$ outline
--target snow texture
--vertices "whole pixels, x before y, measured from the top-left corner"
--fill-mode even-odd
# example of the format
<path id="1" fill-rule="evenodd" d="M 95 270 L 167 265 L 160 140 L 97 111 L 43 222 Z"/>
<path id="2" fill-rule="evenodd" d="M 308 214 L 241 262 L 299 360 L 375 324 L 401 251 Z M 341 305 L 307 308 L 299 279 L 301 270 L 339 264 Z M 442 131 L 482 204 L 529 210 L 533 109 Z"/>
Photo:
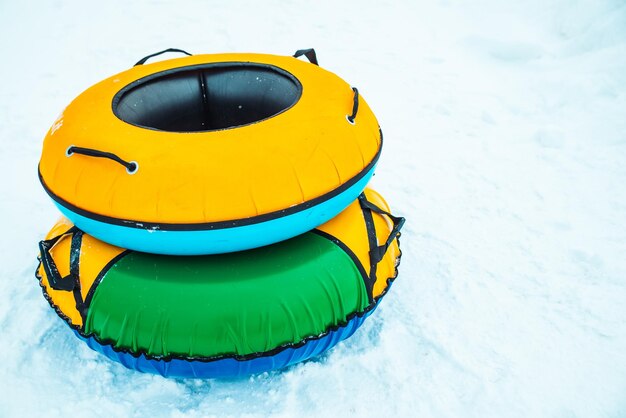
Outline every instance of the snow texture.
<path id="1" fill-rule="evenodd" d="M 0 0 L 0 155 L 3 237 L 0 244 L 0 417 L 90 417 L 311 416 L 504 417 L 625 417 L 626 411 L 626 5 L 623 1 L 407 1 L 284 2 L 279 0 L 222 2 L 143 0 L 18 2 Z M 59 214 L 38 184 L 36 169 L 43 136 L 65 105 L 89 85 L 127 68 L 144 55 L 173 46 L 199 53 L 232 51 L 289 54 L 299 48 L 316 47 L 321 65 L 357 86 L 378 116 L 387 140 L 373 185 L 385 195 L 396 213 L 408 217 L 402 241 L 404 255 L 399 278 L 377 312 L 351 339 L 317 359 L 280 371 L 240 380 L 173 380 L 131 372 L 88 349 L 48 307 L 34 278 L 36 245 Z"/>

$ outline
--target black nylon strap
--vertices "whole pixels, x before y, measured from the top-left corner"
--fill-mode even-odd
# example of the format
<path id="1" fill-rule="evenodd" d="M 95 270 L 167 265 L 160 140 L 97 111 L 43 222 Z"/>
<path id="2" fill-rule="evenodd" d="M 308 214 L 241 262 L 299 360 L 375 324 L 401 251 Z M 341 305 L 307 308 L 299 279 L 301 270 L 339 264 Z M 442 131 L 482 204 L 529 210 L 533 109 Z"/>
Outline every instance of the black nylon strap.
<path id="1" fill-rule="evenodd" d="M 313 48 L 310 48 L 306 49 L 301 49 L 296 51 L 292 57 L 297 58 L 304 55 L 309 61 L 311 63 L 319 66 L 315 50 Z"/>
<path id="2" fill-rule="evenodd" d="M 185 54 L 189 56 L 192 56 L 192 54 L 185 51 L 181 49 L 175 48 L 167 48 L 167 49 L 151 54 L 139 60 L 134 66 L 142 65 L 149 59 L 156 56 L 169 52 L 179 52 Z"/>
<path id="3" fill-rule="evenodd" d="M 372 241 L 370 238 L 370 259 L 373 264 L 378 264 L 383 258 L 386 252 L 393 241 L 397 237 L 405 222 L 405 218 L 401 217 L 397 217 L 368 201 L 364 193 L 359 196 L 359 202 L 362 209 L 367 209 L 370 213 L 373 212 L 389 217 L 394 225 L 390 234 L 385 243 L 381 245 L 377 244 L 376 236 L 374 231 L 374 242 L 372 246 Z M 369 234 L 369 228 L 368 230 L 368 236 Z"/>
<path id="4" fill-rule="evenodd" d="M 74 226 L 64 233 L 48 240 L 40 241 L 39 245 L 41 262 L 49 282 L 51 288 L 57 290 L 70 291 L 74 291 L 79 284 L 79 273 L 78 269 L 81 245 L 83 232 Z M 61 276 L 57 266 L 50 253 L 50 251 L 59 240 L 71 233 L 72 237 L 70 256 L 70 273 L 66 277 Z"/>
<path id="5" fill-rule="evenodd" d="M 133 174 L 137 171 L 138 167 L 137 163 L 132 161 L 126 161 L 121 158 L 115 154 L 108 152 L 87 148 L 74 146 L 70 146 L 66 152 L 67 157 L 73 154 L 79 154 L 92 157 L 103 158 L 109 159 L 118 163 L 124 166 L 129 174 Z"/>

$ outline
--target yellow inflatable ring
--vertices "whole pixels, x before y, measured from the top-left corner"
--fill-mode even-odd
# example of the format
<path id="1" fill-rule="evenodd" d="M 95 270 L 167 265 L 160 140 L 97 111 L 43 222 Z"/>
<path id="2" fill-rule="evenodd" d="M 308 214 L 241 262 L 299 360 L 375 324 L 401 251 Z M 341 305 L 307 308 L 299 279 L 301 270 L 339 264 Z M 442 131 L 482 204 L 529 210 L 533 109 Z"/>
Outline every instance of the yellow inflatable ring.
<path id="1" fill-rule="evenodd" d="M 392 215 L 383 197 L 367 188 L 357 200 L 336 217 L 315 229 L 290 240 L 253 250 L 228 254 L 191 257 L 169 257 L 125 250 L 105 243 L 83 233 L 65 219 L 60 220 L 40 244 L 40 264 L 36 272 L 45 297 L 56 312 L 92 348 L 132 369 L 174 377 L 239 377 L 280 368 L 317 356 L 351 335 L 376 308 L 396 277 L 400 260 L 399 234 L 405 219 Z"/>
<path id="2" fill-rule="evenodd" d="M 376 118 L 357 90 L 332 73 L 295 57 L 240 53 L 192 56 L 136 66 L 96 84 L 78 96 L 59 116 L 45 137 L 39 169 L 41 183 L 65 216 L 84 231 L 111 244 L 140 251 L 167 254 L 210 254 L 253 248 L 290 238 L 328 221 L 358 197 L 373 174 L 382 146 L 382 138 Z"/>

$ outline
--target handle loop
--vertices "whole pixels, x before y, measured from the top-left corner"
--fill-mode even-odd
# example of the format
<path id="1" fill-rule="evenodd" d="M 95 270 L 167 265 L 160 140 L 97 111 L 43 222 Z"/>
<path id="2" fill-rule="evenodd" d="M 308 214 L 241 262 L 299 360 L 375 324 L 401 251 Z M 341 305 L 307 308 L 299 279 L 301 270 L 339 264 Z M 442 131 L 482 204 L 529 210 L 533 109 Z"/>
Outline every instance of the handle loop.
<path id="1" fill-rule="evenodd" d="M 169 52 L 177 52 L 185 54 L 189 56 L 192 56 L 192 54 L 185 51 L 181 49 L 175 48 L 167 48 L 167 49 L 148 55 L 139 60 L 134 66 L 142 65 L 149 59 L 156 56 Z"/>
<path id="2" fill-rule="evenodd" d="M 136 173 L 138 169 L 138 163 L 135 161 L 125 161 L 115 154 L 98 150 L 87 148 L 79 147 L 72 145 L 66 151 L 66 156 L 69 157 L 73 154 L 79 154 L 92 157 L 102 158 L 106 158 L 114 161 L 124 166 L 127 172 L 132 175 Z"/>
<path id="3" fill-rule="evenodd" d="M 67 291 L 71 292 L 75 289 L 78 283 L 78 264 L 83 232 L 74 226 L 65 232 L 53 238 L 46 240 L 39 241 L 40 259 L 42 264 L 51 288 L 58 290 Z M 58 241 L 71 234 L 72 236 L 70 255 L 70 273 L 66 276 L 61 276 L 56 264 L 51 256 L 50 251 Z"/>
<path id="4" fill-rule="evenodd" d="M 364 193 L 359 196 L 359 201 L 361 208 L 366 209 L 379 214 L 387 216 L 391 220 L 394 225 L 389 236 L 384 244 L 370 248 L 370 259 L 374 264 L 378 264 L 384 257 L 393 240 L 397 238 L 405 222 L 405 217 L 397 217 L 368 201 Z"/>
<path id="5" fill-rule="evenodd" d="M 311 63 L 319 66 L 315 50 L 313 48 L 310 48 L 306 49 L 301 49 L 296 51 L 292 57 L 297 58 L 304 55 L 309 61 Z"/>
<path id="6" fill-rule="evenodd" d="M 356 87 L 352 87 L 352 89 L 354 93 L 352 114 L 346 116 L 347 120 L 352 124 L 356 123 L 355 122 L 355 119 L 357 115 L 359 104 L 359 93 L 357 88 Z"/>

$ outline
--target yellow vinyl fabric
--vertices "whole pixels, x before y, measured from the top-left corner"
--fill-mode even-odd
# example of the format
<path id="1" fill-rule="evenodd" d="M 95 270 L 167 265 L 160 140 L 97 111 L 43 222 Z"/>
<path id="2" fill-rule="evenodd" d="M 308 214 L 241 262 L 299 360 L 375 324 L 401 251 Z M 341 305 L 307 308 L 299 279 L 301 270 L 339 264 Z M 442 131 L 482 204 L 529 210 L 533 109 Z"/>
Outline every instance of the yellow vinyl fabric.
<path id="1" fill-rule="evenodd" d="M 83 234 L 79 260 L 79 271 L 80 293 L 82 300 L 86 300 L 88 292 L 100 274 L 110 261 L 125 251 L 124 249 L 107 244 L 87 234 Z M 71 292 L 53 289 L 50 285 L 42 264 L 39 264 L 36 273 L 44 292 L 51 305 L 68 320 L 70 326 L 83 328 L 83 319 L 77 308 L 75 295 Z M 50 255 L 55 261 L 61 276 L 67 276 L 70 271 L 71 236 L 69 234 L 60 240 L 50 250 Z M 47 235 L 47 240 L 65 233 L 74 226 L 67 218 L 60 218 Z"/>
<path id="2" fill-rule="evenodd" d="M 369 273 L 371 263 L 369 251 L 370 250 L 366 228 L 360 223 L 352 223 L 344 221 L 349 218 L 363 217 L 361 206 L 356 202 L 351 205 L 338 216 L 317 228 L 317 229 L 335 237 L 346 245 L 356 256 L 367 273 Z M 381 296 L 386 290 L 388 286 L 387 280 L 395 278 L 396 274 L 397 263 L 401 255 L 398 239 L 394 239 L 382 260 L 378 262 L 376 276 L 371 295 L 376 298 Z M 389 218 L 379 214 L 373 214 L 373 218 L 376 232 L 376 238 L 379 245 L 386 241 L 393 227 Z M 389 205 L 379 193 L 369 187 L 364 193 L 368 201 L 386 211 L 390 211 Z"/>
<path id="3" fill-rule="evenodd" d="M 363 171 L 379 154 L 382 143 L 378 122 L 364 99 L 360 96 L 356 123 L 350 124 L 345 117 L 352 112 L 354 93 L 350 85 L 334 74 L 317 66 L 292 57 L 257 54 L 217 54 L 186 57 L 137 66 L 98 83 L 81 94 L 62 112 L 45 137 L 39 168 L 42 181 L 49 191 L 62 200 L 90 213 L 118 219 L 178 224 L 215 222 L 254 217 L 292 207 L 332 192 Z M 230 62 L 263 64 L 277 67 L 293 75 L 302 86 L 301 97 L 288 110 L 256 123 L 222 130 L 199 132 L 169 132 L 135 126 L 118 118 L 112 110 L 113 97 L 123 88 L 145 77 L 169 70 L 205 64 Z M 75 154 L 68 157 L 65 153 L 71 145 L 113 153 L 126 161 L 136 161 L 140 168 L 132 175 L 114 161 Z"/>

